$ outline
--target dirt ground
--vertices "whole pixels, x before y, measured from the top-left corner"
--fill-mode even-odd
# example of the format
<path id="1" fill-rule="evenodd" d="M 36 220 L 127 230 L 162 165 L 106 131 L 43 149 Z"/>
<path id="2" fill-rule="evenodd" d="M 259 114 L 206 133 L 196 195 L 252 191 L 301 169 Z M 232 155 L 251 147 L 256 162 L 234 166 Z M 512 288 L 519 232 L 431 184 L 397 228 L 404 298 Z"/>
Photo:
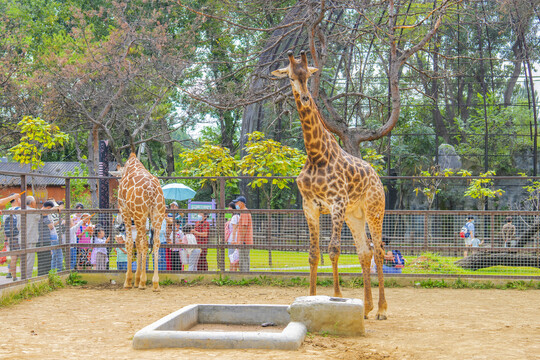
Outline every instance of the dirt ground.
<path id="1" fill-rule="evenodd" d="M 170 349 L 136 351 L 131 348 L 131 338 L 141 328 L 182 307 L 193 303 L 254 304 L 289 304 L 297 297 L 307 295 L 307 288 L 252 287 L 219 287 L 211 285 L 201 285 L 190 287 L 168 286 L 158 294 L 148 290 L 123 290 L 118 285 L 99 288 L 67 288 L 0 310 L 3 331 L 0 340 L 0 359 L 7 359 L 205 359 L 209 358 L 230 359 L 401 359 L 540 359 L 540 291 L 391 288 L 386 290 L 389 307 L 389 320 L 377 321 L 373 319 L 374 311 L 366 323 L 367 335 L 359 338 L 315 335 L 309 334 L 299 351 Z M 361 289 L 344 289 L 343 296 L 362 298 Z M 331 288 L 319 288 L 319 294 L 331 295 Z"/>

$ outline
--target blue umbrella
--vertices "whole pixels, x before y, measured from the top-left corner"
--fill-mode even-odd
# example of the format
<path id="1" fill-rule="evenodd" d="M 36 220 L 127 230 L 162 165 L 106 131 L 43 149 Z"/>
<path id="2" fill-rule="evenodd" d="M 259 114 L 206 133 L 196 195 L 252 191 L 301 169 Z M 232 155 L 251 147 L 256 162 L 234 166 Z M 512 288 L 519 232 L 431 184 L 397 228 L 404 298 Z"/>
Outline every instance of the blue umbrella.
<path id="1" fill-rule="evenodd" d="M 194 190 L 180 183 L 174 183 L 168 184 L 162 187 L 165 198 L 180 201 L 190 199 L 194 197 L 196 193 Z"/>

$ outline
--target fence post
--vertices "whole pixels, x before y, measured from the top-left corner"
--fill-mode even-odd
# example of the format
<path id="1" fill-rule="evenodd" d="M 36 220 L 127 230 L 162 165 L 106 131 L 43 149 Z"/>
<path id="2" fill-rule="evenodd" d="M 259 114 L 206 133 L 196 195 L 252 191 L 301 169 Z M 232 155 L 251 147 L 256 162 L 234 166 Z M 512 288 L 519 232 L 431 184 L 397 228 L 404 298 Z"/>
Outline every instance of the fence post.
<path id="1" fill-rule="evenodd" d="M 494 219 L 494 215 L 493 212 L 490 216 L 491 228 L 490 232 L 491 240 L 491 248 L 493 249 L 495 245 L 495 236 L 494 232 L 495 232 L 494 228 L 495 226 Z"/>
<path id="2" fill-rule="evenodd" d="M 267 242 L 270 246 L 269 248 L 268 255 L 269 267 L 272 267 L 272 248 L 271 250 L 272 242 L 272 219 L 270 211 L 267 215 L 268 226 L 267 227 Z"/>
<path id="3" fill-rule="evenodd" d="M 217 222 L 218 226 L 217 232 L 218 236 L 218 244 L 222 245 L 227 243 L 227 239 L 224 239 L 225 235 L 224 230 L 225 221 L 224 220 L 225 213 L 218 213 L 217 217 L 219 222 Z M 225 180 L 222 176 L 219 180 L 219 192 L 220 196 L 219 203 L 219 209 L 225 209 L 225 184 L 226 184 Z M 218 267 L 220 271 L 225 271 L 225 250 L 222 246 L 216 250 Z"/>
<path id="4" fill-rule="evenodd" d="M 71 199 L 70 195 L 71 193 L 70 183 L 71 178 L 65 178 L 65 209 L 69 210 L 71 207 Z M 68 211 L 66 214 L 65 221 L 66 225 L 64 229 L 65 231 L 65 235 L 66 243 L 71 243 L 70 232 L 71 223 L 70 220 L 70 214 Z M 71 256 L 71 248 L 66 247 L 65 256 L 66 270 L 71 270 L 71 265 L 72 261 Z"/>
<path id="5" fill-rule="evenodd" d="M 20 235 L 21 244 L 21 248 L 28 252 L 27 229 L 27 215 L 25 211 L 21 216 Z M 25 192 L 21 196 L 21 210 L 27 210 L 26 201 L 26 196 L 27 184 L 26 175 L 21 175 L 21 192 Z M 22 281 L 27 279 L 26 275 L 27 271 L 27 260 L 28 254 L 26 251 L 20 258 L 21 277 Z"/>
<path id="6" fill-rule="evenodd" d="M 424 215 L 424 252 L 428 251 L 428 215 L 426 212 Z"/>

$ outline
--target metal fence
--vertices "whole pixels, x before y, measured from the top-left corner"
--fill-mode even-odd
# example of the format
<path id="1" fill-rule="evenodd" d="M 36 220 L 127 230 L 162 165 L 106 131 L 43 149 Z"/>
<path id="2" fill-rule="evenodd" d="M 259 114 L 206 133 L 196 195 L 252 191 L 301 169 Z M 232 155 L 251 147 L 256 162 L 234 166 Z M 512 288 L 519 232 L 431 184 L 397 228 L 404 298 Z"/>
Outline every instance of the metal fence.
<path id="1" fill-rule="evenodd" d="M 539 239 L 540 217 L 537 211 L 394 210 L 386 210 L 383 231 L 387 251 L 399 251 L 405 258 L 404 268 L 388 260 L 384 268 L 395 276 L 444 277 L 477 277 L 531 279 L 540 279 L 540 243 Z M 152 242 L 161 242 L 158 264 L 160 273 L 236 273 L 235 265 L 231 268 L 231 256 L 239 248 L 243 254 L 249 252 L 249 261 L 241 259 L 242 273 L 259 274 L 277 274 L 295 276 L 308 274 L 309 230 L 301 209 L 251 209 L 234 213 L 248 213 L 252 216 L 254 240 L 253 245 L 230 245 L 225 237 L 225 225 L 234 210 L 225 209 L 225 192 L 222 191 L 216 210 L 168 209 L 167 217 L 179 220 L 177 229 L 172 221 L 161 227 L 159 233 L 148 232 L 144 235 Z M 29 279 L 46 275 L 52 267 L 62 274 L 71 271 L 88 272 L 124 272 L 128 266 L 124 243 L 119 235 L 125 235 L 130 226 L 117 220 L 118 209 L 74 209 L 70 198 L 69 185 L 70 179 L 66 179 L 66 210 L 3 210 L 2 225 L 8 216 L 16 216 L 20 234 L 3 255 L 13 258 L 18 257 L 17 266 L 9 278 L 8 262 L 0 266 L 0 288 L 21 283 Z M 340 271 L 344 274 L 360 275 L 361 271 L 352 236 L 345 223 L 341 235 Z M 209 213 L 208 238 L 193 245 L 181 243 L 188 224 L 194 224 L 195 219 L 186 219 L 188 214 Z M 331 274 L 331 265 L 327 251 L 331 235 L 331 223 L 329 214 L 320 217 L 320 243 L 321 257 L 319 271 L 321 275 Z M 475 219 L 475 243 L 471 244 L 469 239 L 460 237 L 460 230 L 472 214 Z M 190 249 L 201 249 L 196 271 L 189 271 L 188 262 L 182 262 L 183 253 L 188 253 Z M 506 239 L 501 232 L 508 216 L 512 216 L 512 223 L 515 227 L 515 235 Z M 88 225 L 96 225 L 91 231 L 78 221 L 85 215 L 90 218 Z M 148 252 L 147 270 L 154 269 L 154 253 Z M 25 175 L 21 175 L 22 189 L 26 189 Z M 0 239 L 5 240 L 3 224 Z M 225 179 L 219 179 L 224 191 Z M 58 235 L 58 241 L 52 235 L 55 231 Z M 100 226 L 104 233 L 97 233 Z M 48 225 L 54 223 L 54 230 Z"/>

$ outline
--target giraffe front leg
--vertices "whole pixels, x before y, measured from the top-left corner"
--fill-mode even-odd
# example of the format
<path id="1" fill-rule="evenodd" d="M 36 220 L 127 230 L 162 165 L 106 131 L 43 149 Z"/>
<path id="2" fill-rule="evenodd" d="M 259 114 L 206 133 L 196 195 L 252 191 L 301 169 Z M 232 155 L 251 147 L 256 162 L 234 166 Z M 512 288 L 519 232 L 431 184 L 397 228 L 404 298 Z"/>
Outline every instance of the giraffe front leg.
<path id="1" fill-rule="evenodd" d="M 309 260 L 310 268 L 310 281 L 309 296 L 316 296 L 317 273 L 317 269 L 318 265 L 320 252 L 319 245 L 319 217 L 320 213 L 317 207 L 311 207 L 304 202 L 304 212 L 308 225 L 310 236 Z"/>
<path id="2" fill-rule="evenodd" d="M 318 241 L 318 233 L 316 234 L 317 240 L 315 245 L 313 238 L 313 236 L 310 230 L 310 239 L 311 237 L 309 254 L 310 274 L 310 281 L 309 296 L 316 296 L 317 275 L 317 271 L 320 253 Z"/>
<path id="3" fill-rule="evenodd" d="M 339 282 L 339 275 L 338 264 L 340 252 L 341 242 L 341 232 L 344 220 L 344 206 L 336 205 L 333 210 L 332 215 L 332 235 L 328 250 L 329 250 L 329 255 L 332 265 L 333 278 L 334 292 L 334 297 L 342 297 Z"/>

